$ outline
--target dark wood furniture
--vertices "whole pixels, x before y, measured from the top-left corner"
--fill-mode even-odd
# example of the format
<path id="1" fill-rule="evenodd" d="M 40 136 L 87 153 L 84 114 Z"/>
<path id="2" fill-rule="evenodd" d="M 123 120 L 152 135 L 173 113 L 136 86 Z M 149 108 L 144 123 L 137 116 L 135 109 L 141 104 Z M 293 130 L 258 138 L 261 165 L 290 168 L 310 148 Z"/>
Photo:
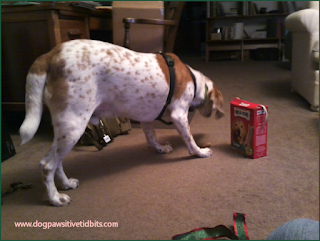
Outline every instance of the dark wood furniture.
<path id="1" fill-rule="evenodd" d="M 90 31 L 112 30 L 112 16 L 111 11 L 94 10 L 90 10 L 78 7 L 74 7 L 69 4 L 53 3 L 43 3 L 38 5 L 18 6 L 2 6 L 1 12 L 2 14 L 2 110 L 7 111 L 24 111 L 25 90 L 26 76 L 29 69 L 36 58 L 52 49 L 56 45 L 69 40 L 82 38 L 86 39 L 90 39 Z"/>

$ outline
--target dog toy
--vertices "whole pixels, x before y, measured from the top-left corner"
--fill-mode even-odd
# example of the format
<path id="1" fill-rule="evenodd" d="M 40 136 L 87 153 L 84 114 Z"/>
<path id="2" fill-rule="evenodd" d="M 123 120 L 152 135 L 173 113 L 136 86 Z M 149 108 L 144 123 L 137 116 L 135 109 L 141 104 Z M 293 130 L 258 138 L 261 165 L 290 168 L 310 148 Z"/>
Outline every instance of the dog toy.
<path id="1" fill-rule="evenodd" d="M 230 229 L 223 225 L 219 225 L 214 227 L 215 228 L 198 228 L 185 233 L 179 234 L 172 237 L 172 240 L 212 240 L 219 239 L 242 240 L 249 240 L 249 238 L 246 224 L 245 220 L 246 216 L 246 214 L 240 213 L 233 213 L 233 224 L 234 231 L 230 230 Z"/>
<path id="2" fill-rule="evenodd" d="M 29 189 L 33 188 L 33 185 L 31 184 L 24 184 L 21 182 L 15 182 L 10 184 L 10 188 L 6 191 L 1 192 L 1 198 L 2 198 L 8 195 L 9 194 L 10 194 L 21 189 Z M 2 202 L 1 203 L 2 205 Z"/>
<path id="3" fill-rule="evenodd" d="M 211 142 L 207 142 L 203 144 L 202 143 L 201 148 L 211 147 L 209 146 L 211 146 Z"/>

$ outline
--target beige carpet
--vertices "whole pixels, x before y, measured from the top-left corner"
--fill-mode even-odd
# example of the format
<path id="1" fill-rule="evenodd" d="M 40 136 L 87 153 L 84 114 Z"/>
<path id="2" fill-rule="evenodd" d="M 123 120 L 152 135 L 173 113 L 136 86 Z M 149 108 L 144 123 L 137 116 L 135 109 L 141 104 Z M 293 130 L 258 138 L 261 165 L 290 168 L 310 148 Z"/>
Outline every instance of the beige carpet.
<path id="1" fill-rule="evenodd" d="M 212 142 L 213 156 L 205 159 L 190 157 L 186 147 L 174 129 L 157 129 L 158 137 L 162 142 L 169 141 L 175 149 L 171 154 L 161 155 L 146 147 L 144 135 L 140 128 L 134 128 L 129 135 L 117 137 L 114 142 L 99 152 L 93 147 L 77 147 L 65 158 L 64 165 L 67 176 L 80 178 L 80 186 L 74 190 L 65 191 L 73 200 L 69 206 L 61 208 L 50 207 L 46 198 L 38 166 L 39 162 L 49 148 L 52 140 L 52 131 L 50 125 L 43 124 L 33 140 L 24 146 L 19 146 L 19 138 L 14 125 L 22 120 L 9 118 L 13 139 L 17 152 L 15 156 L 1 164 L 2 190 L 6 190 L 12 182 L 33 183 L 34 189 L 21 190 L 5 197 L 1 209 L 1 239 L 86 239 L 170 239 L 174 235 L 201 227 L 213 227 L 220 224 L 231 226 L 233 212 L 245 213 L 250 239 L 263 239 L 278 226 L 290 220 L 298 218 L 307 218 L 319 220 L 319 114 L 309 110 L 309 104 L 297 94 L 290 91 L 290 73 L 281 62 L 256 62 L 252 61 L 206 62 L 197 57 L 184 57 L 185 62 L 212 78 L 224 95 L 226 116 L 222 120 L 204 119 L 197 113 L 192 120 L 191 129 L 198 143 Z M 230 102 L 236 96 L 249 101 L 263 104 L 269 106 L 268 148 L 268 156 L 254 160 L 245 158 L 230 148 Z M 90 221 L 117 222 L 119 227 L 113 228 L 86 227 L 80 228 L 16 228 L 13 222 L 43 222 Z"/>

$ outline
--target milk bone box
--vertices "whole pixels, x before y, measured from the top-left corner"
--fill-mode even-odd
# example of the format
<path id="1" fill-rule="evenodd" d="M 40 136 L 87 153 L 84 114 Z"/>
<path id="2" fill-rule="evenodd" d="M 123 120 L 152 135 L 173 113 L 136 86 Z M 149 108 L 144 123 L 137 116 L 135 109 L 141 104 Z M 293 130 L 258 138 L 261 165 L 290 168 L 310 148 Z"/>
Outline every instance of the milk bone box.
<path id="1" fill-rule="evenodd" d="M 249 157 L 253 159 L 265 156 L 267 155 L 267 127 L 268 109 L 266 106 L 249 102 L 235 97 L 231 103 L 231 144 L 232 148 Z"/>

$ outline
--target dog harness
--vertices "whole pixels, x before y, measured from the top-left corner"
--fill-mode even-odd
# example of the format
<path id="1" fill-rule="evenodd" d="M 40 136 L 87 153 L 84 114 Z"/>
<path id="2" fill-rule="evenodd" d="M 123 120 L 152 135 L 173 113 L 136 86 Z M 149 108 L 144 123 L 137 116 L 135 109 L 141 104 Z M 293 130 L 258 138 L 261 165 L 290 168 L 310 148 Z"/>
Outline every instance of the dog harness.
<path id="1" fill-rule="evenodd" d="M 175 85 L 175 76 L 174 63 L 173 59 L 169 56 L 163 53 L 158 53 L 162 55 L 166 62 L 168 66 L 169 70 L 170 78 L 169 93 L 165 104 L 162 110 L 159 115 L 156 119 L 167 125 L 171 125 L 172 123 L 173 122 L 168 122 L 162 119 L 162 117 L 166 109 L 170 104 L 174 93 Z M 192 78 L 194 85 L 194 99 L 196 95 L 197 87 L 195 77 L 194 75 L 188 66 L 187 67 L 188 69 Z"/>

